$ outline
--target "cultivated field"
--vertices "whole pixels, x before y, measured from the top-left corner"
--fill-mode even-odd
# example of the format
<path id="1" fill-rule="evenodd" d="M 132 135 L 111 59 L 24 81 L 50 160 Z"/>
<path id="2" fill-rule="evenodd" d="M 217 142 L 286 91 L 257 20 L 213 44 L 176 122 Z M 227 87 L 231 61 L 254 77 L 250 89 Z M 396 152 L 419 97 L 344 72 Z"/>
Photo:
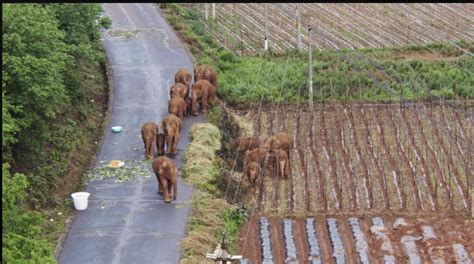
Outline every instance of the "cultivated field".
<path id="1" fill-rule="evenodd" d="M 457 40 L 474 40 L 474 4 L 418 3 L 396 4 L 340 3 L 306 3 L 299 5 L 302 49 L 306 49 L 308 45 L 308 34 L 307 29 L 308 21 L 312 28 L 312 47 L 319 49 L 337 49 L 376 48 L 440 42 L 451 42 Z M 215 19 L 212 19 L 212 11 L 211 4 L 208 5 L 209 18 L 206 22 L 208 33 L 212 35 L 224 46 L 235 51 L 241 50 L 246 54 L 262 53 L 264 47 L 265 27 L 265 4 L 226 4 L 218 3 L 215 9 Z M 298 47 L 297 33 L 296 4 L 268 4 L 267 11 L 267 23 L 269 47 L 278 52 L 287 49 L 293 49 Z M 188 4 L 195 8 L 204 16 L 204 4 Z"/>
<path id="2" fill-rule="evenodd" d="M 249 223 L 242 229 L 240 250 L 252 261 L 281 263 L 295 259 L 301 263 L 313 257 L 312 263 L 328 263 L 333 259 L 338 263 L 375 263 L 393 258 L 398 261 L 434 261 L 438 258 L 448 262 L 471 263 L 460 261 L 468 255 L 471 260 L 473 249 L 470 241 L 474 241 L 474 224 L 467 217 L 471 206 L 470 185 L 468 178 L 472 176 L 472 120 L 472 105 L 462 109 L 437 103 L 406 103 L 405 108 L 397 104 L 318 104 L 312 117 L 305 107 L 280 104 L 254 114 L 254 135 L 264 139 L 273 133 L 283 131 L 293 136 L 295 144 L 291 156 L 291 172 L 288 181 L 274 176 L 269 169 L 264 170 L 264 177 L 257 194 L 256 212 Z"/>
<path id="3" fill-rule="evenodd" d="M 355 104 L 343 105 L 335 104 L 319 105 L 314 113 L 314 118 L 302 107 L 286 107 L 282 105 L 260 112 L 256 119 L 255 134 L 263 140 L 273 133 L 283 131 L 293 136 L 295 144 L 290 156 L 291 167 L 290 180 L 279 179 L 266 170 L 259 201 L 263 212 L 294 213 L 298 215 L 322 212 L 384 212 L 388 210 L 409 213 L 436 211 L 467 210 L 470 206 L 469 183 L 467 179 L 472 176 L 472 121 L 466 111 L 457 111 L 450 107 L 417 103 L 402 108 L 397 104 Z"/>

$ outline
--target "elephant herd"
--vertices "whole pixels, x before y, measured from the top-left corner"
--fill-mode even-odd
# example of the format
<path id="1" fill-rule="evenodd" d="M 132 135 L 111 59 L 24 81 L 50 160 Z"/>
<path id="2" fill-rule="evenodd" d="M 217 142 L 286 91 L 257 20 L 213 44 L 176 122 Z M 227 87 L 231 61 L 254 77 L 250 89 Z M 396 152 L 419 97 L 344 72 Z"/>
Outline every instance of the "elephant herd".
<path id="1" fill-rule="evenodd" d="M 145 155 L 147 159 L 153 159 L 152 166 L 158 182 L 158 193 L 163 194 L 164 202 L 169 203 L 172 199 L 177 200 L 177 177 L 178 171 L 174 161 L 164 155 L 176 155 L 182 127 L 183 125 L 182 121 L 187 114 L 198 115 L 199 107 L 203 113 L 206 113 L 209 105 L 214 105 L 216 98 L 217 73 L 210 65 L 202 65 L 194 69 L 194 76 L 195 82 L 191 85 L 193 77 L 189 71 L 183 68 L 178 70 L 175 75 L 175 82 L 170 89 L 170 99 L 168 102 L 168 111 L 169 115 L 162 120 L 159 125 L 154 122 L 147 122 L 142 125 L 141 130 L 141 134 L 145 148 Z M 158 156 L 155 160 L 155 146 L 157 151 Z M 191 98 L 189 98 L 189 92 L 191 88 Z"/>
<path id="2" fill-rule="evenodd" d="M 290 167 L 290 152 L 293 147 L 293 139 L 286 133 L 282 132 L 278 132 L 266 139 L 265 138 L 263 145 L 256 137 L 249 137 L 239 138 L 234 141 L 234 148 L 238 149 L 241 151 L 245 151 L 244 164 L 244 172 L 250 184 L 254 186 L 261 174 L 267 155 L 269 153 L 269 162 L 266 163 L 271 167 L 272 175 L 281 176 L 288 179 Z"/>

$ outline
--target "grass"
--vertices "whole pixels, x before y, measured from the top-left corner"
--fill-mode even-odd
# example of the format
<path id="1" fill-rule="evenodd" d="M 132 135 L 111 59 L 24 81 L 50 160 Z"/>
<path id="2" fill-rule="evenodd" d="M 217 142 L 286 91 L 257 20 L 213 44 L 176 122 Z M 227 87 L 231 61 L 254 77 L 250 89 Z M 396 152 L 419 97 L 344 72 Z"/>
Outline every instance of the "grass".
<path id="1" fill-rule="evenodd" d="M 432 98 L 455 99 L 474 99 L 474 78 L 469 72 L 474 66 L 474 61 L 468 56 L 461 56 L 460 50 L 451 45 L 437 43 L 424 46 L 410 46 L 399 48 L 394 48 L 347 50 L 313 50 L 313 77 L 314 101 L 398 101 L 402 95 L 404 99 L 423 99 Z M 204 25 L 197 10 L 177 4 L 167 4 L 164 10 L 165 15 L 188 45 L 191 51 L 198 59 L 199 64 L 207 63 L 213 65 L 218 70 L 218 96 L 231 105 L 247 105 L 260 99 L 264 102 L 299 101 L 308 99 L 308 57 L 307 52 L 289 51 L 278 54 L 270 52 L 264 56 L 238 56 L 238 50 L 232 51 L 226 50 L 214 41 L 212 36 L 206 34 Z M 461 41 L 457 44 L 467 50 L 474 51 L 474 42 Z M 434 54 L 431 49 L 444 56 L 442 60 L 432 58 Z M 407 52 L 413 53 L 412 56 L 397 56 Z M 419 85 L 415 86 L 412 80 L 416 79 Z"/>
<path id="2" fill-rule="evenodd" d="M 231 254 L 235 249 L 235 243 L 238 239 L 240 226 L 245 222 L 247 215 L 245 209 L 240 209 L 228 203 L 223 195 L 223 189 L 219 188 L 219 184 L 223 179 L 224 171 L 222 159 L 218 156 L 218 152 L 222 149 L 221 141 L 222 137 L 221 132 L 218 127 L 210 123 L 199 123 L 192 126 L 189 135 L 191 141 L 187 147 L 184 156 L 183 175 L 186 183 L 194 184 L 197 188 L 192 197 L 192 214 L 189 220 L 188 229 L 188 235 L 181 242 L 183 252 L 183 256 L 179 263 L 213 263 L 204 257 L 204 253 L 212 253 L 221 238 L 221 234 L 225 231 L 229 243 L 229 247 Z"/>

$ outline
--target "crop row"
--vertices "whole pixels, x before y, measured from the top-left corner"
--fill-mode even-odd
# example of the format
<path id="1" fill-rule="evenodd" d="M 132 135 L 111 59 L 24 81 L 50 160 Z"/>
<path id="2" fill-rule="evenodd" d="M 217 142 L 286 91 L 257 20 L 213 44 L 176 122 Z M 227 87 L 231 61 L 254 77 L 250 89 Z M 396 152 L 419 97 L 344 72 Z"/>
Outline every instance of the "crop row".
<path id="1" fill-rule="evenodd" d="M 466 226 L 446 223 L 453 220 L 438 218 L 412 219 L 375 216 L 371 217 L 351 217 L 345 216 L 329 217 L 321 216 L 292 219 L 288 218 L 270 217 L 258 215 L 243 228 L 249 229 L 249 233 L 256 236 L 248 236 L 241 238 L 249 244 L 242 253 L 244 257 L 249 259 L 253 263 L 376 263 L 395 263 L 399 262 L 420 263 L 471 263 L 472 253 L 472 247 L 469 243 L 469 237 L 460 234 L 453 236 L 448 234 L 463 230 Z"/>
<path id="2" fill-rule="evenodd" d="M 313 212 L 408 210 L 412 212 L 450 210 L 468 210 L 470 202 L 469 192 L 470 184 L 467 180 L 472 177 L 471 158 L 472 146 L 470 140 L 471 122 L 464 113 L 442 106 L 431 106 L 420 103 L 411 107 L 401 108 L 397 105 L 334 105 L 318 106 L 313 115 L 301 107 L 297 109 L 288 109 L 283 105 L 276 105 L 272 108 L 259 114 L 255 125 L 256 133 L 262 140 L 277 132 L 286 132 L 294 138 L 294 147 L 290 155 L 291 170 L 289 179 L 276 178 L 269 169 L 264 170 L 264 178 L 259 194 L 260 208 L 265 212 L 308 214 Z"/>
<path id="3" fill-rule="evenodd" d="M 313 32 L 311 36 L 312 44 L 317 49 L 338 49 L 347 48 L 351 49 L 367 47 L 374 48 L 443 42 L 451 42 L 457 40 L 474 38 L 474 30 L 471 26 L 474 22 L 474 4 L 435 4 L 431 3 L 415 4 L 375 4 L 357 3 L 337 4 L 325 3 L 321 4 L 307 3 L 298 5 L 299 12 L 301 47 L 306 49 L 308 45 L 308 33 L 306 29 L 308 23 L 312 26 Z M 298 48 L 296 4 L 246 4 L 216 4 L 216 15 L 214 19 L 205 20 L 209 30 L 216 39 L 230 49 L 250 53 L 260 52 L 264 49 L 265 26 L 265 20 L 268 31 L 269 47 L 277 51 Z M 192 4 L 191 6 L 199 10 L 204 15 L 204 4 Z"/>

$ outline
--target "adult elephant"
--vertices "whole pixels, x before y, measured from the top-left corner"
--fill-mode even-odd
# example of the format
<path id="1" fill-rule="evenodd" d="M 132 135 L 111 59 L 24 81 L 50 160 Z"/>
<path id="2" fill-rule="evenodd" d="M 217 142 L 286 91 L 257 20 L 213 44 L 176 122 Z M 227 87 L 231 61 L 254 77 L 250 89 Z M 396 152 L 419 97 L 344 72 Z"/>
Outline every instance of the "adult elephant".
<path id="1" fill-rule="evenodd" d="M 170 96 L 171 98 L 175 97 L 179 97 L 183 98 L 183 100 L 187 98 L 187 89 L 185 85 L 181 83 L 176 83 L 172 85 L 170 89 Z"/>
<path id="2" fill-rule="evenodd" d="M 212 84 L 213 88 L 213 92 L 210 97 L 210 103 L 213 104 L 215 100 L 215 98 L 217 87 L 217 73 L 212 66 L 207 64 L 203 64 L 194 69 L 194 74 L 195 82 L 202 80 L 206 80 L 210 82 Z"/>
<path id="3" fill-rule="evenodd" d="M 279 133 L 276 133 L 265 141 L 265 146 L 270 153 L 271 153 L 277 149 L 281 149 L 285 151 L 290 158 L 290 151 L 293 147 L 293 140 L 287 133 L 281 132 L 277 132 Z"/>
<path id="4" fill-rule="evenodd" d="M 169 114 L 172 114 L 177 116 L 181 119 L 183 119 L 186 113 L 186 104 L 184 100 L 180 97 L 179 96 L 175 96 L 170 99 L 168 103 L 168 110 Z"/>
<path id="5" fill-rule="evenodd" d="M 273 153 L 271 157 L 272 162 L 273 166 L 272 166 L 274 173 L 274 175 L 279 175 L 286 179 L 289 175 L 289 162 L 287 153 L 284 150 L 280 149 L 276 149 Z"/>
<path id="6" fill-rule="evenodd" d="M 147 159 L 153 159 L 154 157 L 154 148 L 155 144 L 156 136 L 159 132 L 157 124 L 153 122 L 147 122 L 142 125 L 141 130 L 141 134 L 145 149 L 145 155 Z"/>
<path id="7" fill-rule="evenodd" d="M 192 85 L 192 114 L 196 116 L 198 115 L 199 105 L 199 99 L 201 100 L 201 104 L 202 112 L 205 113 L 207 112 L 208 103 L 209 99 L 213 97 L 215 92 L 214 88 L 210 82 L 206 80 L 199 80 Z"/>
<path id="8" fill-rule="evenodd" d="M 158 182 L 158 193 L 163 193 L 164 202 L 169 203 L 172 199 L 177 200 L 177 177 L 178 171 L 174 161 L 164 155 L 153 160 L 152 167 Z"/>
<path id="9" fill-rule="evenodd" d="M 167 152 L 166 150 L 167 155 L 171 155 L 169 154 L 176 155 L 177 153 L 177 147 L 179 142 L 181 130 L 182 128 L 182 120 L 178 117 L 172 114 L 170 114 L 161 122 L 160 127 L 160 128 L 164 130 L 164 134 L 166 139 L 166 144 Z"/>
<path id="10" fill-rule="evenodd" d="M 186 69 L 184 68 L 182 68 L 178 70 L 175 75 L 175 83 L 181 83 L 186 86 L 186 91 L 185 96 L 187 97 L 189 94 L 189 89 L 191 88 L 192 76 L 190 72 Z"/>

